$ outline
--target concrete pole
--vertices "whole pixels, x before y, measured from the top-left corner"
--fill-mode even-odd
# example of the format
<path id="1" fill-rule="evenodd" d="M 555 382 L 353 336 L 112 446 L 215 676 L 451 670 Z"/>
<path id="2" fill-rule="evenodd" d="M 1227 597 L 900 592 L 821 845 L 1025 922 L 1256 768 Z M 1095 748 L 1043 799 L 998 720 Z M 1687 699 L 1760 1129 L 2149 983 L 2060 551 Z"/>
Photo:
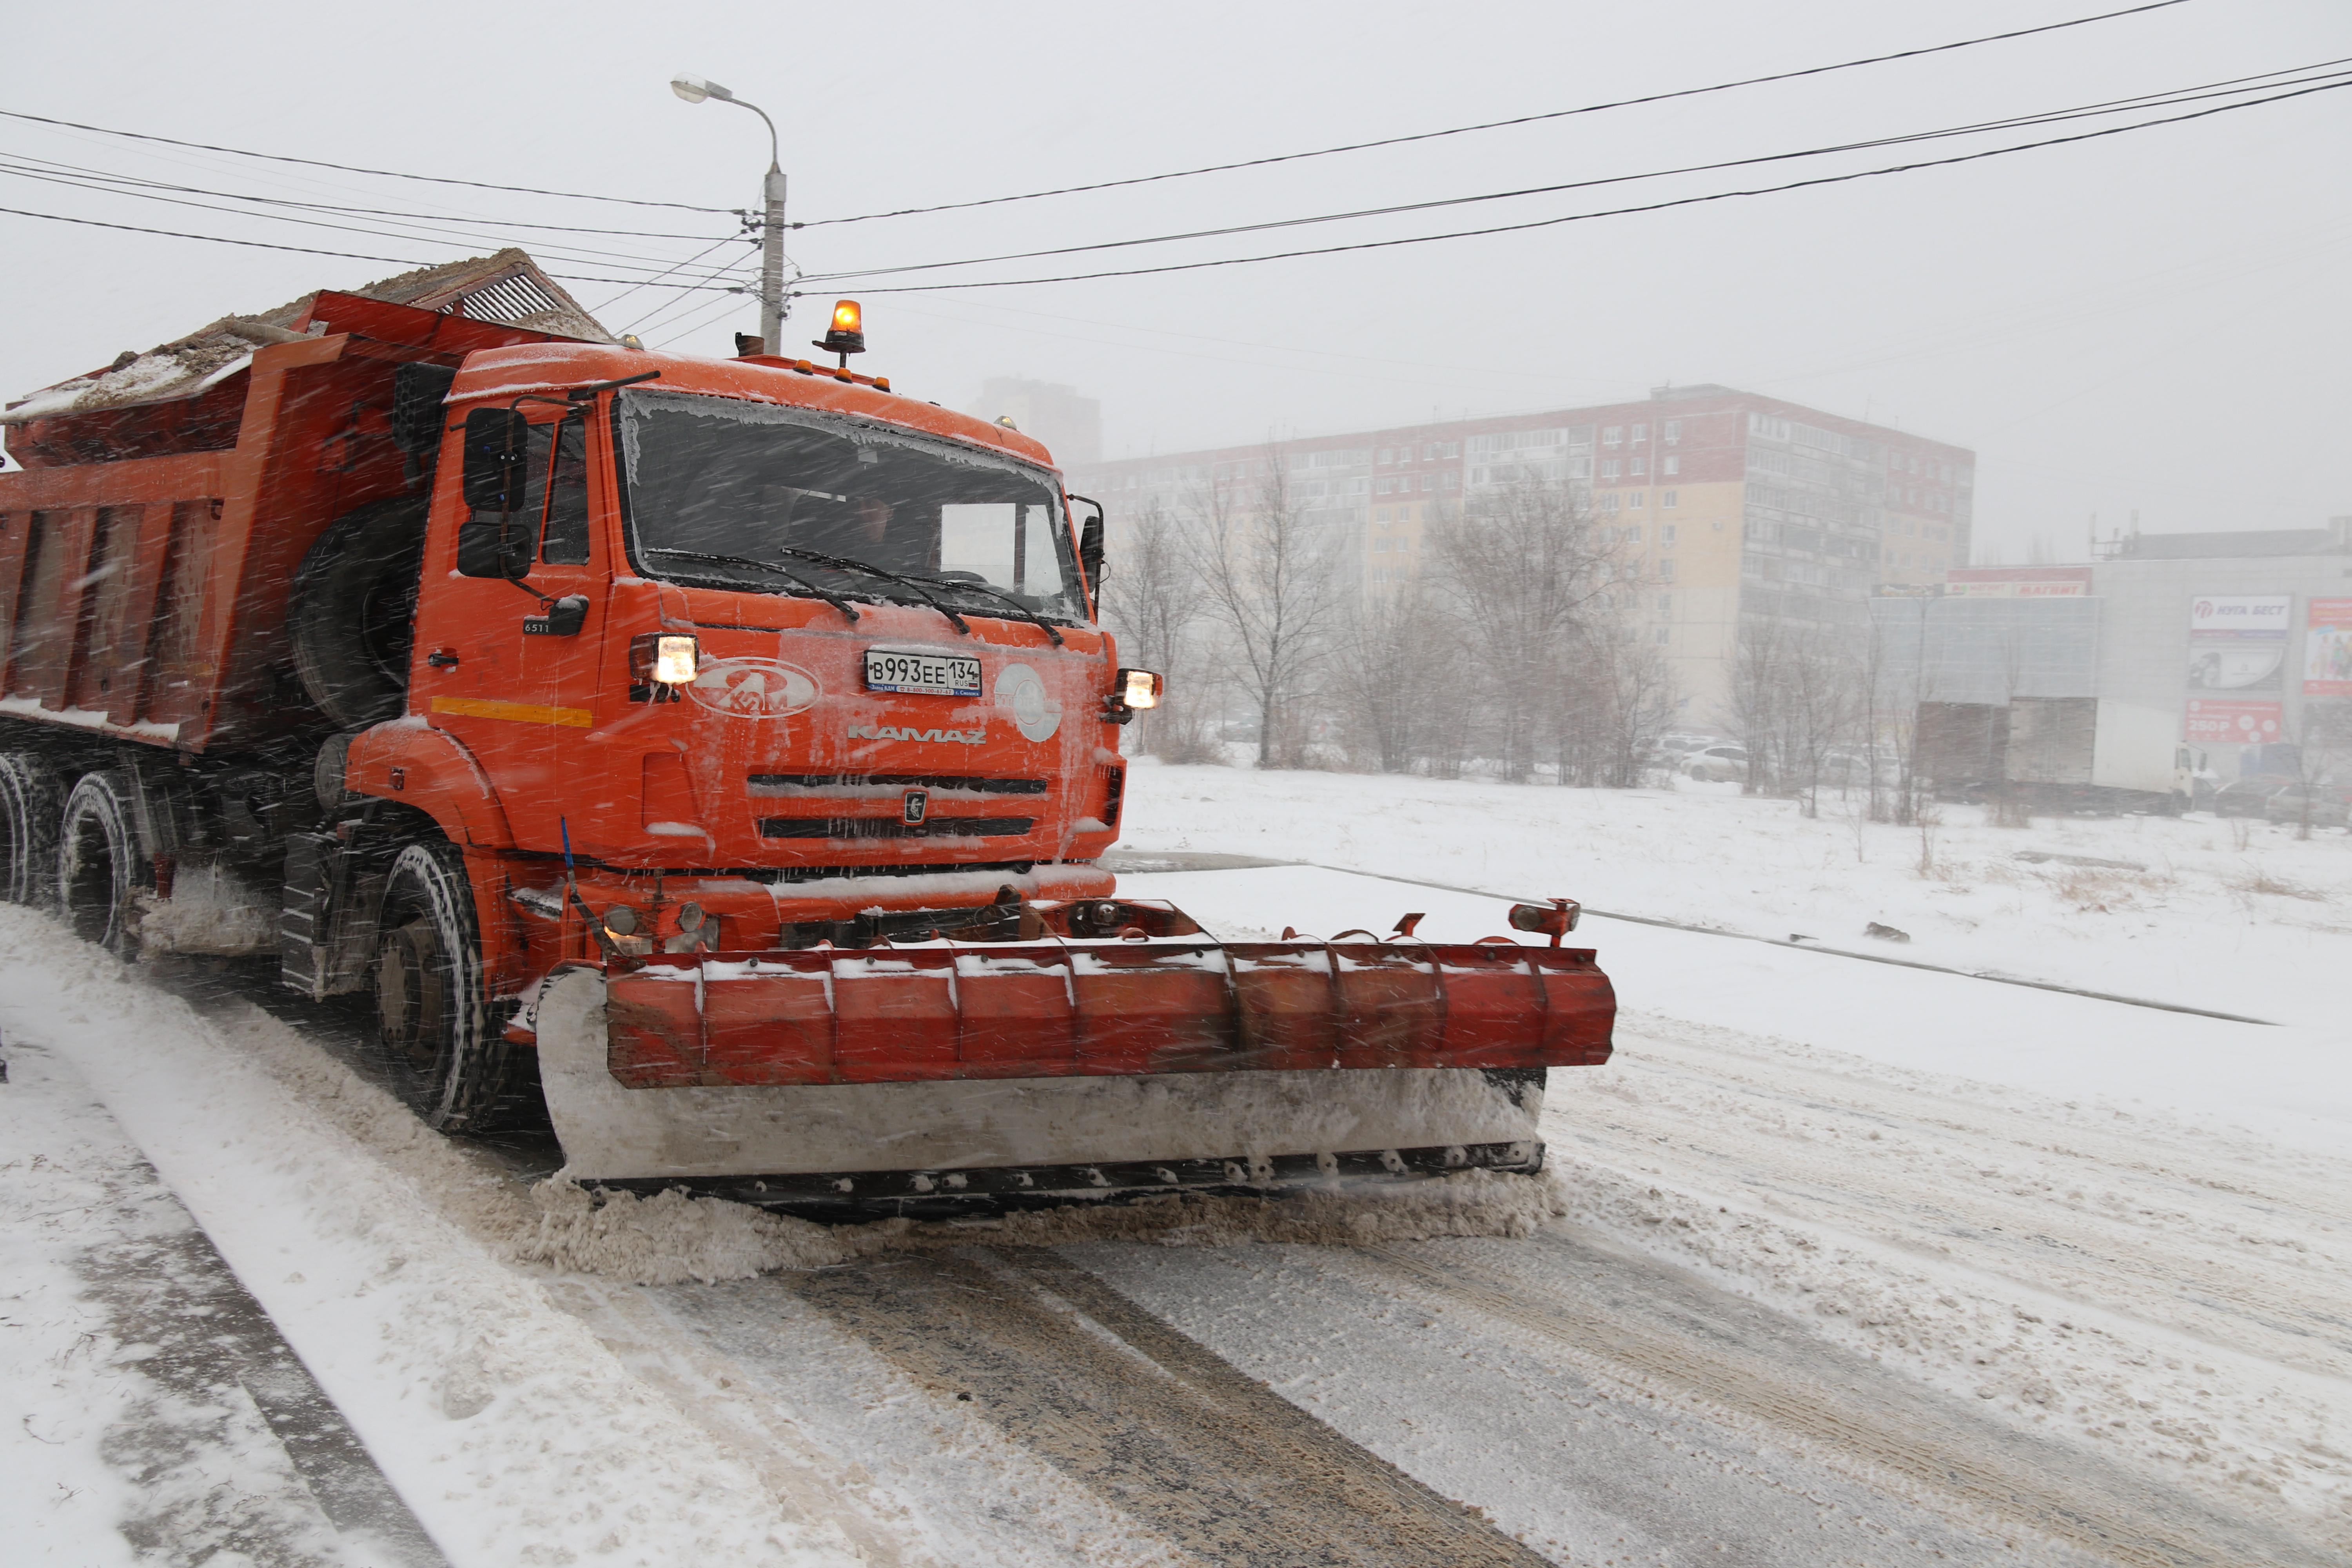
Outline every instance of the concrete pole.
<path id="1" fill-rule="evenodd" d="M 761 292 L 761 332 L 764 351 L 770 354 L 782 354 L 782 328 L 788 310 L 783 296 L 783 242 L 786 177 L 780 168 L 772 164 L 764 180 L 764 221 Z"/>

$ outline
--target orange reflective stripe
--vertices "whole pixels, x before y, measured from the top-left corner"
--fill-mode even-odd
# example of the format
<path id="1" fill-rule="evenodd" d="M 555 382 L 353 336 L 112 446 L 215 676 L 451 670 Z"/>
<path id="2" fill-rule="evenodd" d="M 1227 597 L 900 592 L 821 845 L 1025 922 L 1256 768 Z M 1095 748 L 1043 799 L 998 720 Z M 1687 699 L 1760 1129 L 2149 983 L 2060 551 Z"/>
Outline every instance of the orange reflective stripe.
<path id="1" fill-rule="evenodd" d="M 594 720 L 591 710 L 490 700 L 439 697 L 432 700 L 431 710 L 435 713 L 571 727 L 592 728 Z"/>

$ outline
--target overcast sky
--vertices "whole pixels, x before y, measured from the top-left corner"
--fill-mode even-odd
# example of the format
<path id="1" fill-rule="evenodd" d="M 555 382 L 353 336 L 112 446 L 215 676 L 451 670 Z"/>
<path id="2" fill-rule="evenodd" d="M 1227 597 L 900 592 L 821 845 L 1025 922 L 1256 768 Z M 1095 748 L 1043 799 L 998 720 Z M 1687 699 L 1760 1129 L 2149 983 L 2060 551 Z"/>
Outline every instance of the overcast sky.
<path id="1" fill-rule="evenodd" d="M 2352 57 L 2352 6 L 2340 0 L 2200 0 L 2055 33 L 1786 82 L 1229 173 L 909 218 L 826 220 L 1193 168 L 1597 104 L 2095 15 L 2132 0 L 1841 0 L 1283 5 L 630 4 L 106 5 L 10 8 L 0 109 L 350 165 L 715 208 L 755 203 L 768 142 L 754 115 L 671 95 L 672 73 L 708 75 L 776 116 L 792 186 L 793 261 L 815 276 L 1049 249 L 1635 174 L 2065 110 Z M 2352 223 L 2352 90 L 2332 90 L 2093 142 L 1792 192 L 1368 251 L 1110 279 L 905 294 L 886 288 L 1150 267 L 1519 223 L 1973 152 L 2237 100 L 1249 234 L 807 286 L 786 343 L 815 336 L 836 291 L 865 300 L 872 370 L 916 395 L 968 406 L 995 374 L 1066 381 L 1101 399 L 1110 456 L 1638 396 L 1660 383 L 1723 382 L 1976 447 L 1979 543 L 2018 562 L 2035 540 L 2078 558 L 2093 512 L 2105 528 L 2308 527 L 2352 510 L 2352 322 L 2344 287 Z M 305 256 L 0 216 L 0 395 L 16 396 L 236 311 L 520 241 L 565 276 L 632 279 L 694 255 L 731 231 L 728 216 L 366 177 L 0 119 L 5 155 L 223 192 L 467 219 L 479 243 L 376 216 L 305 212 L 314 227 L 6 174 L 0 206 L 394 258 Z M 585 281 L 569 285 L 610 326 L 689 352 L 722 353 L 757 321 L 751 302 Z M 698 237 L 562 233 L 524 223 Z M 731 240 L 705 264 L 755 259 Z"/>

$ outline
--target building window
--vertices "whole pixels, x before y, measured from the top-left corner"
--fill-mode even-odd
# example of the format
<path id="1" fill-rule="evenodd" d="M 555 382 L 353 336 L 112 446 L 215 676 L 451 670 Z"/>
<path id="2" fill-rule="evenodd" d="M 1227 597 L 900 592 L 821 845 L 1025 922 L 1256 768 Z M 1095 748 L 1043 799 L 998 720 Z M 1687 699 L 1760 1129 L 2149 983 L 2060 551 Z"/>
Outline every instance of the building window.
<path id="1" fill-rule="evenodd" d="M 1661 473 L 1667 476 L 1679 475 L 1679 455 L 1670 454 L 1662 458 Z"/>
<path id="2" fill-rule="evenodd" d="M 1394 452 L 1392 448 L 1382 447 L 1379 449 L 1376 459 L 1379 464 L 1389 464 L 1394 461 Z"/>
<path id="3" fill-rule="evenodd" d="M 1383 538 L 1373 541 L 1373 550 L 1375 553 L 1390 552 L 1391 542 L 1388 539 Z"/>
<path id="4" fill-rule="evenodd" d="M 1637 524 L 1626 528 L 1624 536 L 1628 542 L 1638 543 L 1642 542 L 1643 534 L 1643 528 Z"/>
<path id="5" fill-rule="evenodd" d="M 1662 645 L 1669 644 L 1671 640 L 1671 628 L 1662 626 L 1655 628 L 1654 638 L 1656 643 Z"/>
<path id="6" fill-rule="evenodd" d="M 1671 489 L 1661 492 L 1660 506 L 1665 509 L 1673 509 L 1678 507 L 1678 491 Z"/>
<path id="7" fill-rule="evenodd" d="M 1605 482 L 1614 482 L 1620 476 L 1620 461 L 1614 458 L 1602 459 L 1601 466 L 1601 478 Z"/>
<path id="8" fill-rule="evenodd" d="M 1675 580 L 1674 559 L 1669 558 L 1660 561 L 1658 567 L 1658 579 L 1664 583 L 1670 583 Z"/>
<path id="9" fill-rule="evenodd" d="M 1647 437 L 1647 424 L 1636 424 L 1631 426 L 1630 439 L 1632 444 L 1638 445 L 1644 443 Z"/>
<path id="10" fill-rule="evenodd" d="M 1450 490 L 1458 488 L 1460 477 L 1458 471 L 1450 470 L 1444 473 L 1440 479 L 1440 489 Z"/>
<path id="11" fill-rule="evenodd" d="M 1621 426 L 1606 426 L 1602 432 L 1602 445 L 1614 448 L 1622 444 L 1622 435 Z"/>
<path id="12" fill-rule="evenodd" d="M 1597 498 L 1597 502 L 1600 510 L 1605 512 L 1616 512 L 1620 507 L 1620 496 L 1615 492 L 1609 492 Z"/>
<path id="13" fill-rule="evenodd" d="M 1639 509 L 1644 506 L 1646 498 L 1644 491 L 1633 491 L 1627 493 L 1626 501 L 1629 508 Z"/>
<path id="14" fill-rule="evenodd" d="M 1669 523 L 1662 525 L 1660 531 L 1660 543 L 1664 546 L 1673 546 L 1676 542 L 1676 525 Z"/>
<path id="15" fill-rule="evenodd" d="M 1661 594 L 1657 600 L 1657 613 L 1662 616 L 1669 616 L 1672 611 L 1672 595 Z"/>
<path id="16" fill-rule="evenodd" d="M 1669 445 L 1678 444 L 1681 437 L 1681 425 L 1679 421 L 1666 421 L 1662 424 L 1661 436 L 1664 443 Z"/>
<path id="17" fill-rule="evenodd" d="M 1390 521 L 1390 512 L 1388 509 L 1383 508 L 1375 510 L 1374 520 L 1376 526 L 1386 527 Z"/>

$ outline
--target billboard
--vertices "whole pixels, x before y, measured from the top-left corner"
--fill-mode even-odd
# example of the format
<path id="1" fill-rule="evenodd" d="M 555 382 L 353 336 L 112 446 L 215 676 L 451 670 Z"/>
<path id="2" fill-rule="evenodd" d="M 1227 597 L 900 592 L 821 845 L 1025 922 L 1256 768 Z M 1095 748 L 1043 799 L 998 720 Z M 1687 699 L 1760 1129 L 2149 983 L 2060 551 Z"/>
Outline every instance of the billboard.
<path id="1" fill-rule="evenodd" d="M 2199 595 L 2191 596 L 2187 683 L 2191 691 L 2281 691 L 2293 600 L 2290 595 Z"/>
<path id="2" fill-rule="evenodd" d="M 2307 602 L 2306 637 L 2303 690 L 2305 695 L 2352 696 L 2352 598 L 2312 598 Z"/>
<path id="3" fill-rule="evenodd" d="M 2188 701 L 2183 731 L 2184 741 L 2200 743 L 2263 743 L 2279 742 L 2283 736 L 2283 705 L 2277 701 L 2191 697 Z"/>

